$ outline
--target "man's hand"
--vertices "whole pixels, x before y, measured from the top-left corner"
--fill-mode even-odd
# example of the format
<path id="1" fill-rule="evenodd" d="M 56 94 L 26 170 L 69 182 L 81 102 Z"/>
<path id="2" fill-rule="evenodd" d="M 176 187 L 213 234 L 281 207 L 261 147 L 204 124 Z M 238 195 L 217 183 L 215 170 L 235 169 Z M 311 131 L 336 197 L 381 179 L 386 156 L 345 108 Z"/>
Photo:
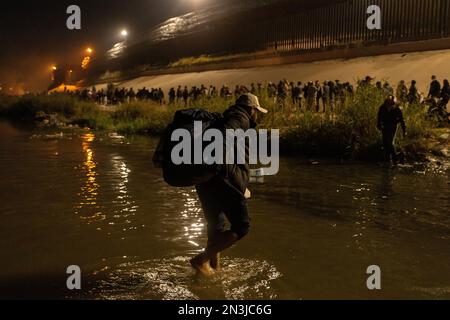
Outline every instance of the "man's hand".
<path id="1" fill-rule="evenodd" d="M 251 191 L 248 189 L 246 189 L 244 196 L 246 199 L 250 199 L 252 196 Z"/>

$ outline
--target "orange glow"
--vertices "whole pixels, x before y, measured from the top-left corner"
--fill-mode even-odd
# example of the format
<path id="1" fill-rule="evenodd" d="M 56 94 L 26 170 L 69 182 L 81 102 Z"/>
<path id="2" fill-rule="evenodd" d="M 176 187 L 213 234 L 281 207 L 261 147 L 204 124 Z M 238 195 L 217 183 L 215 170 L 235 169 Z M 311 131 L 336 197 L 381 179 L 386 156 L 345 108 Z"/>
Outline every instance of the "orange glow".
<path id="1" fill-rule="evenodd" d="M 61 84 L 61 85 L 49 91 L 48 93 L 61 93 L 69 91 L 70 92 L 75 92 L 75 91 L 80 89 L 79 87 L 72 85 Z"/>
<path id="2" fill-rule="evenodd" d="M 82 69 L 87 69 L 89 64 L 91 60 L 92 59 L 88 56 L 84 58 L 81 65 Z"/>

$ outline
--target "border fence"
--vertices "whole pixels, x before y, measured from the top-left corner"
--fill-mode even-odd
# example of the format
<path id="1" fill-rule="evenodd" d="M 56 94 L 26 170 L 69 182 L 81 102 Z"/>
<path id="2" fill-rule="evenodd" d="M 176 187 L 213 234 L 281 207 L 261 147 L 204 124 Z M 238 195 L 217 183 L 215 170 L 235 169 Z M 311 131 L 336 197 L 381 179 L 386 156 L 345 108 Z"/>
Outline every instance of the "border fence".
<path id="1" fill-rule="evenodd" d="M 225 55 L 256 52 L 260 51 L 284 54 L 292 54 L 320 50 L 330 50 L 341 47 L 361 47 L 377 44 L 382 44 L 450 37 L 450 0 L 343 0 L 311 8 L 299 8 L 295 11 L 271 13 L 271 6 L 264 7 L 265 13 L 261 16 L 254 16 L 249 12 L 219 20 L 206 22 L 204 27 L 194 32 L 160 42 L 144 41 L 130 45 L 112 59 L 103 61 L 103 68 L 99 64 L 97 71 L 106 70 L 130 69 L 140 66 L 165 65 L 181 58 L 205 55 Z M 377 5 L 381 7 L 382 30 L 368 30 L 367 25 L 367 8 L 371 5 Z M 289 4 L 295 8 L 296 2 L 292 0 Z"/>
<path id="2" fill-rule="evenodd" d="M 346 45 L 364 45 L 370 43 L 390 43 L 428 39 L 449 36 L 450 32 L 450 7 L 449 0 L 352 0 L 325 7 L 314 9 L 288 17 L 282 17 L 263 23 L 266 36 L 266 47 L 283 51 L 296 51 L 309 50 Z M 368 17 L 367 9 L 371 4 L 380 6 L 382 13 L 382 30 L 369 30 L 366 25 Z"/>

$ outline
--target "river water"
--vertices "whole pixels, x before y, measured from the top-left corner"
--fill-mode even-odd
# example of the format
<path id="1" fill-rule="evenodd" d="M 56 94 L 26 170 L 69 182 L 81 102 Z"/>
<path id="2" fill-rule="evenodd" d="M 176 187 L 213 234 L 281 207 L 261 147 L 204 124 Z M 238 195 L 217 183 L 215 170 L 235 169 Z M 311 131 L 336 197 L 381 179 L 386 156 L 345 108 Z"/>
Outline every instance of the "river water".
<path id="1" fill-rule="evenodd" d="M 252 184 L 253 197 L 249 206 L 252 218 L 252 230 L 249 236 L 225 254 L 223 272 L 208 280 L 196 278 L 187 261 L 202 249 L 205 242 L 205 227 L 201 209 L 194 190 L 170 188 L 163 182 L 159 171 L 152 166 L 151 159 L 155 141 L 149 138 L 112 139 L 89 132 L 59 136 L 49 133 L 23 131 L 1 122 L 0 127 L 1 208 L 0 241 L 0 296 L 4 298 L 137 299 L 380 299 L 420 298 L 433 299 L 450 299 L 450 228 L 449 173 L 444 167 L 424 167 L 419 165 L 394 169 L 374 164 L 339 164 L 328 161 L 316 163 L 304 158 L 282 158 L 280 174 Z M 66 289 L 66 267 L 77 264 L 82 269 L 82 290 L 74 292 Z M 367 267 L 376 264 L 381 268 L 382 291 L 367 290 Z"/>

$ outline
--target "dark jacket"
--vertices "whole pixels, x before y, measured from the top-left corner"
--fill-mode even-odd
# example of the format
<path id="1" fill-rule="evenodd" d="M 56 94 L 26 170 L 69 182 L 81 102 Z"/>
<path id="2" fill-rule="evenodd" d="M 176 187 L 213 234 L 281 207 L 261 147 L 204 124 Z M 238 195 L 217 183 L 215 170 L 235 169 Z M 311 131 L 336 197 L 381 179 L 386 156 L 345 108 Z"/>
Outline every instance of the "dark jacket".
<path id="1" fill-rule="evenodd" d="M 439 81 L 435 80 L 431 83 L 430 88 L 430 89 L 428 97 L 438 97 L 440 95 L 441 91 L 441 86 Z"/>
<path id="2" fill-rule="evenodd" d="M 382 131 L 386 130 L 393 131 L 397 129 L 398 124 L 401 124 L 403 131 L 406 132 L 406 125 L 404 119 L 402 110 L 397 106 L 389 107 L 386 103 L 381 106 L 379 110 L 378 117 L 377 127 Z"/>
<path id="3" fill-rule="evenodd" d="M 441 96 L 444 101 L 448 102 L 450 98 L 450 86 L 446 85 L 444 85 L 441 92 Z"/>
<path id="4" fill-rule="evenodd" d="M 246 164 L 229 164 L 223 165 L 219 175 L 227 184 L 240 193 L 244 195 L 249 183 L 250 171 L 248 162 L 249 156 L 249 149 L 246 145 L 245 152 Z M 224 114 L 219 129 L 223 130 L 224 138 L 226 135 L 226 130 L 231 129 L 235 130 L 240 129 L 246 131 L 251 128 L 256 128 L 256 123 L 253 122 L 249 113 L 245 108 L 237 105 L 229 108 Z M 226 154 L 225 150 L 226 146 L 224 144 L 224 154 Z M 237 149 L 235 146 L 235 156 L 237 153 Z"/>

